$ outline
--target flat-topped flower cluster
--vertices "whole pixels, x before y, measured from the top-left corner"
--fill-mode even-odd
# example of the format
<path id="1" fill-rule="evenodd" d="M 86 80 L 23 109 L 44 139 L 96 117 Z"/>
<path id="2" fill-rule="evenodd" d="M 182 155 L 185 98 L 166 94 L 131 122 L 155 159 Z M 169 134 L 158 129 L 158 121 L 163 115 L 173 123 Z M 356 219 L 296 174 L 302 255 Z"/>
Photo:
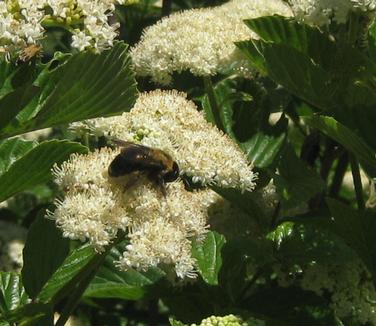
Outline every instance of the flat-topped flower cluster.
<path id="1" fill-rule="evenodd" d="M 169 84 L 172 79 L 171 74 L 175 72 L 189 71 L 196 76 L 207 76 L 214 75 L 235 62 L 239 62 L 240 67 L 245 61 L 237 50 L 234 42 L 245 40 L 257 36 L 243 23 L 244 19 L 277 14 L 285 16 L 292 16 L 290 8 L 281 0 L 232 0 L 220 6 L 210 8 L 186 10 L 172 15 L 163 19 L 145 30 L 139 43 L 132 49 L 131 54 L 136 73 L 141 76 L 150 76 L 153 81 L 162 84 Z"/>
<path id="2" fill-rule="evenodd" d="M 159 187 L 152 182 L 142 173 L 135 173 L 119 178 L 111 178 L 108 174 L 108 166 L 121 150 L 106 147 L 86 155 L 72 155 L 69 161 L 54 167 L 55 180 L 65 192 L 65 198 L 56 201 L 56 210 L 51 215 L 62 230 L 64 235 L 72 239 L 87 240 L 99 251 L 112 242 L 121 229 L 127 233 L 129 244 L 117 264 L 123 270 L 133 268 L 144 270 L 152 266 L 172 266 L 179 278 L 195 276 L 195 260 L 191 255 L 192 239 L 202 239 L 207 231 L 210 206 L 222 198 L 213 191 L 203 186 L 210 184 L 250 191 L 254 189 L 256 176 L 246 157 L 234 142 L 215 127 L 207 122 L 192 102 L 188 101 L 184 95 L 175 91 L 156 91 L 140 95 L 135 107 L 129 112 L 117 117 L 101 118 L 73 124 L 72 129 L 78 132 L 84 130 L 110 138 L 117 138 L 138 143 L 165 151 L 178 163 L 182 173 L 201 185 L 197 190 L 189 191 L 181 179 L 168 183 L 165 197 Z"/>

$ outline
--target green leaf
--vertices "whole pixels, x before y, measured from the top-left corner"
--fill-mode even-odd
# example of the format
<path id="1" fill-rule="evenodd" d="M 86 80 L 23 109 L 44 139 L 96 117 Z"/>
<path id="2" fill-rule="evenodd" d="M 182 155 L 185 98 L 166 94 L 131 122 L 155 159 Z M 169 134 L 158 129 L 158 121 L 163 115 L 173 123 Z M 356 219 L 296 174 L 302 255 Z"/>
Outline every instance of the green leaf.
<path id="1" fill-rule="evenodd" d="M 304 121 L 310 126 L 319 130 L 329 137 L 333 139 L 339 143 L 345 148 L 359 158 L 363 162 L 373 167 L 374 171 L 376 171 L 376 156 L 374 150 L 367 145 L 359 136 L 351 130 L 333 118 L 325 116 L 317 116 L 303 117 Z M 373 175 L 374 178 L 376 175 Z"/>
<path id="2" fill-rule="evenodd" d="M 318 216 L 317 213 L 308 213 L 304 215 L 292 218 L 291 221 L 283 222 L 266 236 L 275 243 L 273 256 L 279 261 L 283 261 L 285 265 L 302 265 L 311 264 L 313 260 L 319 265 L 335 264 L 340 265 L 353 261 L 358 260 L 358 258 L 342 239 L 332 232 L 329 231 L 327 225 L 331 218 L 330 213 Z"/>
<path id="3" fill-rule="evenodd" d="M 340 89 L 341 85 L 331 79 L 331 75 L 322 67 L 315 64 L 309 56 L 295 49 L 284 44 L 265 44 L 263 50 L 263 54 L 265 58 L 268 74 L 276 83 L 281 85 L 294 95 L 323 110 L 330 109 L 336 105 L 334 101 L 334 94 Z"/>
<path id="4" fill-rule="evenodd" d="M 187 324 L 185 324 L 179 321 L 175 320 L 171 318 L 169 320 L 171 326 L 187 326 Z"/>
<path id="5" fill-rule="evenodd" d="M 266 168 L 270 166 L 274 161 L 280 152 L 282 147 L 285 143 L 286 135 L 283 133 L 278 136 L 269 135 L 259 132 L 253 136 L 250 140 L 246 142 L 241 144 L 242 149 L 243 149 L 247 156 L 249 161 L 253 163 L 256 167 L 261 168 Z"/>
<path id="6" fill-rule="evenodd" d="M 267 68 L 265 63 L 265 59 L 262 53 L 262 49 L 263 43 L 261 40 L 256 40 L 252 39 L 248 41 L 245 41 L 235 42 L 235 45 L 242 51 L 245 56 L 250 62 L 250 64 L 258 70 L 261 74 L 266 75 L 267 73 Z"/>
<path id="7" fill-rule="evenodd" d="M 73 250 L 71 254 L 65 259 L 63 263 L 52 276 L 39 294 L 38 299 L 42 302 L 46 303 L 53 297 L 68 283 L 87 265 L 96 254 L 93 248 L 88 245 L 86 245 L 74 250 Z"/>
<path id="8" fill-rule="evenodd" d="M 376 62 L 376 24 L 372 24 L 372 25 L 368 32 L 369 32 L 369 48 L 370 54 L 374 62 Z"/>
<path id="9" fill-rule="evenodd" d="M 18 88 L 12 92 L 3 97 L 0 101 L 0 130 L 8 125 L 16 116 L 28 103 L 32 98 L 38 94 L 39 88 L 33 85 L 27 85 L 26 87 L 22 86 Z"/>
<path id="10" fill-rule="evenodd" d="M 25 289 L 31 298 L 35 298 L 51 276 L 63 262 L 69 252 L 69 240 L 62 237 L 61 231 L 57 229 L 54 221 L 45 218 L 45 211 L 42 210 L 34 223 L 30 227 L 23 252 L 23 259 L 24 263 L 22 271 L 22 278 Z"/>
<path id="11" fill-rule="evenodd" d="M 276 15 L 272 16 L 259 17 L 254 19 L 245 20 L 246 25 L 254 32 L 265 42 L 279 44 L 286 44 L 286 45 L 308 55 L 313 58 L 314 62 L 326 66 L 326 62 L 333 60 L 326 54 L 333 51 L 335 46 L 334 42 L 330 40 L 328 36 L 321 32 L 320 30 L 298 22 L 294 19 L 293 19 Z"/>
<path id="12" fill-rule="evenodd" d="M 267 238 L 275 243 L 277 247 L 280 247 L 283 241 L 287 238 L 292 234 L 293 234 L 294 228 L 294 223 L 292 222 L 284 222 L 276 227 L 274 230 L 267 235 Z"/>
<path id="13" fill-rule="evenodd" d="M 192 248 L 192 255 L 197 261 L 197 268 L 200 274 L 206 283 L 213 285 L 218 285 L 218 276 L 222 263 L 221 250 L 226 241 L 223 235 L 211 231 L 206 234 L 205 240 L 201 241 L 193 241 Z"/>
<path id="14" fill-rule="evenodd" d="M 130 57 L 127 52 L 127 46 L 118 41 L 110 50 L 103 51 L 100 55 L 89 52 L 82 52 L 74 55 L 56 68 L 43 71 L 43 75 L 34 82 L 42 89 L 39 96 L 32 99 L 22 112 L 0 131 L 0 137 L 7 137 L 33 130 L 96 117 L 115 115 L 129 110 L 134 104 L 137 94 L 136 84 L 131 67 Z M 9 110 L 13 110 L 12 106 Z"/>
<path id="15" fill-rule="evenodd" d="M 0 325 L 2 325 L 1 322 L 4 320 L 12 324 L 9 325 L 32 326 L 30 325 L 36 326 L 40 325 L 47 326 L 53 326 L 53 315 L 52 306 L 38 303 L 30 303 L 24 305 L 1 316 L 0 315 Z"/>
<path id="16" fill-rule="evenodd" d="M 12 164 L 28 151 L 35 147 L 38 143 L 35 141 L 28 141 L 21 138 L 14 138 L 8 139 L 0 142 L 0 176 L 6 172 Z"/>
<path id="17" fill-rule="evenodd" d="M 362 260 L 372 274 L 374 283 L 376 285 L 376 244 L 374 240 L 374 236 L 376 232 L 376 213 L 369 211 L 360 212 L 340 202 L 333 199 L 327 198 L 327 203 L 333 218 L 330 222 L 329 225 L 331 231 L 340 237 L 343 238 L 347 245 L 355 251 Z"/>
<path id="18" fill-rule="evenodd" d="M 151 268 L 145 272 L 141 272 L 131 269 L 127 271 L 121 271 L 115 266 L 115 262 L 119 260 L 126 249 L 125 247 L 127 242 L 122 245 L 118 245 L 112 249 L 110 253 L 107 255 L 103 264 L 100 268 L 97 274 L 85 292 L 84 297 L 105 298 L 116 298 L 124 300 L 138 300 L 142 298 L 147 291 L 147 288 L 159 280 L 166 274 L 157 268 Z"/>
<path id="19" fill-rule="evenodd" d="M 305 203 L 315 195 L 324 189 L 325 184 L 318 174 L 305 163 L 297 157 L 291 146 L 286 146 L 279 163 L 278 168 L 279 174 L 274 175 L 274 183 L 278 192 L 281 196 L 284 209 L 288 209 Z"/>
<path id="20" fill-rule="evenodd" d="M 316 29 L 297 22 L 288 18 L 274 16 L 272 17 L 262 17 L 246 21 L 247 25 L 260 36 L 261 40 L 253 40 L 240 42 L 236 44 L 244 53 L 253 65 L 263 73 L 268 75 L 273 81 L 281 85 L 290 92 L 321 110 L 329 110 L 342 117 L 346 116 L 351 109 L 346 109 L 344 114 L 344 107 L 353 107 L 355 102 L 359 106 L 359 99 L 365 107 L 369 102 L 369 98 L 358 96 L 367 89 L 371 89 L 369 93 L 375 92 L 374 76 L 376 72 L 376 65 L 363 53 L 352 46 L 343 42 L 333 42 L 327 33 L 323 33 Z M 356 96 L 348 95 L 354 93 L 354 86 L 359 84 L 367 85 L 363 91 L 358 91 Z"/>
<path id="21" fill-rule="evenodd" d="M 235 138 L 233 130 L 234 121 L 233 120 L 233 107 L 235 103 L 246 102 L 252 101 L 252 97 L 248 94 L 244 92 L 240 92 L 236 90 L 236 86 L 233 80 L 229 79 L 225 79 L 215 84 L 213 89 L 216 102 L 220 111 L 219 110 L 219 114 L 224 130 L 230 137 Z M 210 107 L 210 103 L 208 95 L 205 95 L 202 100 L 202 105 L 206 115 L 208 121 L 214 122 L 213 109 Z"/>
<path id="22" fill-rule="evenodd" d="M 28 298 L 26 293 L 23 287 L 21 278 L 18 274 L 11 272 L 0 272 L 0 311 L 1 315 L 17 308 L 27 303 Z"/>
<path id="23" fill-rule="evenodd" d="M 220 272 L 220 284 L 226 291 L 232 302 L 238 302 L 242 297 L 247 286 L 247 278 L 249 281 L 249 274 L 257 268 L 263 268 L 273 260 L 273 251 L 271 241 L 258 237 L 256 238 L 249 235 L 249 233 L 232 239 L 227 241 L 222 251 L 223 265 Z"/>
<path id="24" fill-rule="evenodd" d="M 62 140 L 52 140 L 41 143 L 27 152 L 13 163 L 4 174 L 0 175 L 0 202 L 19 192 L 23 191 L 38 184 L 45 182 L 51 178 L 51 169 L 55 163 L 60 163 L 67 159 L 72 153 L 85 153 L 87 148 L 78 143 Z"/>
<path id="25" fill-rule="evenodd" d="M 237 189 L 226 188 L 226 189 L 213 186 L 211 188 L 224 198 L 232 203 L 236 207 L 241 210 L 248 215 L 250 219 L 253 219 L 257 221 L 258 225 L 262 227 L 269 223 L 265 212 L 265 208 L 263 204 L 262 193 L 257 191 L 251 192 L 242 192 Z"/>

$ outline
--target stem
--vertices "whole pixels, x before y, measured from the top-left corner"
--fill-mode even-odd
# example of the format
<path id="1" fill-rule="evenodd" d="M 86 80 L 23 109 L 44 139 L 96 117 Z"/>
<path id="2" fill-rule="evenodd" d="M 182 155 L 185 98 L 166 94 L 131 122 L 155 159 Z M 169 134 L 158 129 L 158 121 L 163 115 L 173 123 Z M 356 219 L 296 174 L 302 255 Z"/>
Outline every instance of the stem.
<path id="1" fill-rule="evenodd" d="M 336 150 L 335 143 L 329 138 L 326 139 L 325 149 L 322 158 L 322 162 L 320 171 L 320 175 L 324 181 L 326 181 L 328 177 L 331 168 L 336 157 Z"/>
<path id="2" fill-rule="evenodd" d="M 172 4 L 172 0 L 163 0 L 162 7 L 162 17 L 170 15 L 171 11 Z"/>
<path id="3" fill-rule="evenodd" d="M 261 267 L 258 269 L 257 269 L 255 273 L 252 277 L 252 278 L 242 291 L 241 296 L 242 299 L 245 300 L 247 296 L 248 292 L 250 292 L 250 291 L 257 280 L 262 274 L 263 272 L 263 268 Z"/>
<path id="4" fill-rule="evenodd" d="M 350 154 L 350 160 L 351 168 L 353 179 L 358 208 L 359 210 L 363 210 L 365 209 L 365 205 L 363 196 L 363 192 L 361 179 L 358 161 L 357 160 L 353 154 Z"/>
<path id="5" fill-rule="evenodd" d="M 271 219 L 270 227 L 270 231 L 274 229 L 275 228 L 277 224 L 277 220 L 281 209 L 281 203 L 279 200 L 278 202 L 273 213 L 273 215 Z"/>
<path id="6" fill-rule="evenodd" d="M 204 81 L 204 85 L 206 94 L 207 94 L 210 106 L 211 112 L 213 116 L 214 122 L 215 124 L 220 130 L 225 131 L 220 115 L 220 111 L 215 94 L 211 78 L 210 76 L 203 77 Z"/>
<path id="7" fill-rule="evenodd" d="M 340 188 L 342 184 L 343 178 L 347 169 L 348 163 L 348 155 L 345 151 L 339 158 L 338 162 L 333 179 L 331 187 L 329 193 L 330 196 L 334 198 L 338 197 L 338 195 Z"/>
<path id="8" fill-rule="evenodd" d="M 320 147 L 320 136 L 319 132 L 315 131 L 314 131 L 306 137 L 302 146 L 300 157 L 303 161 L 307 162 L 310 166 L 313 166 L 315 162 L 319 155 Z"/>
<path id="9" fill-rule="evenodd" d="M 88 133 L 85 133 L 82 138 L 83 143 L 86 147 L 90 148 L 90 144 L 89 135 Z"/>

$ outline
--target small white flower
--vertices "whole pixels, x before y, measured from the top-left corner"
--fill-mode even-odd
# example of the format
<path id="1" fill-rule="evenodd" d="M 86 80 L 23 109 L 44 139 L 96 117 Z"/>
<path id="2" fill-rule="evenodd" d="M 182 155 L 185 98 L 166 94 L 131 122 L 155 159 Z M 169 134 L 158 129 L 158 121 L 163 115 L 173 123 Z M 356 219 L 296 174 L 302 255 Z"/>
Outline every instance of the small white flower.
<path id="1" fill-rule="evenodd" d="M 75 30 L 75 32 L 72 37 L 72 47 L 74 47 L 78 49 L 80 51 L 82 51 L 91 46 L 90 40 L 91 41 L 92 41 L 92 37 L 88 35 L 87 36 L 84 32 L 77 30 Z"/>

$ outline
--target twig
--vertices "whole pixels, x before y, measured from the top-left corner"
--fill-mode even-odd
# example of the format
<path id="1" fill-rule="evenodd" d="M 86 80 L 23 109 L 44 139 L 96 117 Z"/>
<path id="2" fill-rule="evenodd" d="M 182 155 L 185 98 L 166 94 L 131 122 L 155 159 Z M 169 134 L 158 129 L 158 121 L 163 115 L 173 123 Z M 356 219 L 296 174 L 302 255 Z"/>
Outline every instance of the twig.
<path id="1" fill-rule="evenodd" d="M 363 196 L 363 192 L 361 179 L 358 161 L 357 160 L 353 154 L 350 154 L 350 162 L 354 185 L 358 208 L 360 210 L 364 210 L 365 208 L 365 204 Z"/>

